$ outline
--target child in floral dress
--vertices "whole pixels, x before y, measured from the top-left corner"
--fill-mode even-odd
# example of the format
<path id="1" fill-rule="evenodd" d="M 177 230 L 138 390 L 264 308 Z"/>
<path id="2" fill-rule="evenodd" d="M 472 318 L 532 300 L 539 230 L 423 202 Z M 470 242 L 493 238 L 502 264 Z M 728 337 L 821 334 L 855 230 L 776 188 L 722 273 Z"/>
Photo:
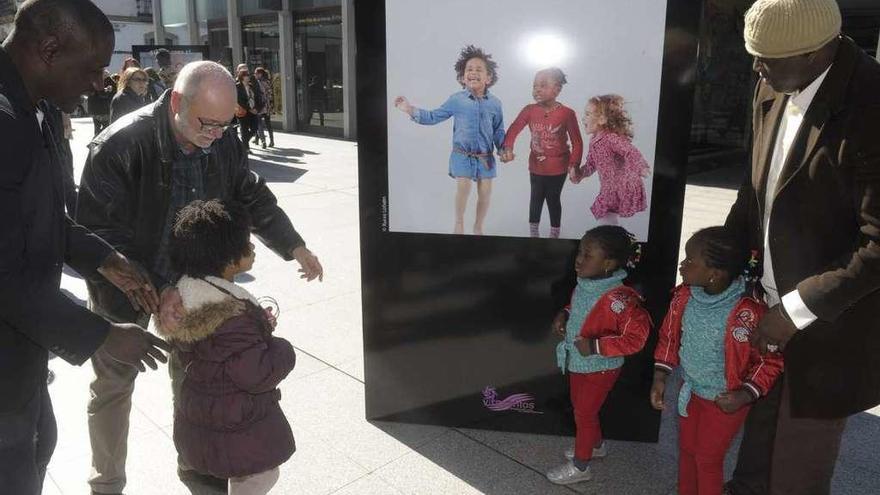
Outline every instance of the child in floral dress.
<path id="1" fill-rule="evenodd" d="M 620 95 L 598 95 L 589 100 L 585 116 L 586 133 L 591 135 L 586 162 L 578 174 L 578 180 L 598 172 L 600 184 L 600 192 L 590 209 L 596 219 L 602 224 L 617 225 L 619 217 L 630 217 L 647 209 L 647 202 L 643 179 L 649 175 L 650 168 L 641 153 L 632 143 L 632 122 L 624 107 L 624 100 Z"/>

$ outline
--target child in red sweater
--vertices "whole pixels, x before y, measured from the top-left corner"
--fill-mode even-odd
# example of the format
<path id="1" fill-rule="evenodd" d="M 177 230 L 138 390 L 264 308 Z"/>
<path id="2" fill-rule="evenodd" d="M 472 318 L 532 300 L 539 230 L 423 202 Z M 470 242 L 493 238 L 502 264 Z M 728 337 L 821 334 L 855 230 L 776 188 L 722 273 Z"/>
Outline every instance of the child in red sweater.
<path id="1" fill-rule="evenodd" d="M 679 495 L 720 495 L 722 491 L 723 461 L 732 439 L 743 423 L 752 403 L 768 392 L 782 370 L 782 356 L 775 352 L 762 356 L 750 345 L 749 338 L 765 311 L 765 306 L 745 293 L 746 284 L 740 273 L 746 264 L 747 252 L 723 226 L 701 229 L 685 245 L 686 257 L 679 266 L 684 284 L 675 289 L 669 310 L 661 328 L 655 352 L 655 374 L 649 398 L 654 408 L 663 410 L 667 375 L 680 365 L 683 384 L 678 395 L 677 407 L 679 415 L 679 470 L 678 491 Z"/>
<path id="2" fill-rule="evenodd" d="M 533 86 L 533 96 L 536 102 L 525 107 L 507 130 L 501 156 L 503 163 L 514 159 L 513 146 L 518 135 L 527 124 L 531 133 L 529 165 L 531 192 L 529 215 L 530 237 L 539 237 L 539 226 L 543 205 L 546 201 L 551 223 L 550 238 L 558 238 L 560 233 L 561 213 L 561 193 L 567 174 L 576 171 L 582 157 L 583 143 L 578 124 L 576 113 L 556 100 L 563 86 L 567 82 L 565 74 L 556 67 L 542 70 L 536 74 Z"/>

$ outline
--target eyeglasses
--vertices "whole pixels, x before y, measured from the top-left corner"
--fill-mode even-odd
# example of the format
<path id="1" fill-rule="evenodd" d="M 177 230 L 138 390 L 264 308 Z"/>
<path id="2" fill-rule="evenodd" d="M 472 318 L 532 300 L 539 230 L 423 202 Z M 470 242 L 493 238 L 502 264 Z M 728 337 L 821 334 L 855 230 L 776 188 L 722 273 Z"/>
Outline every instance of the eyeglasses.
<path id="1" fill-rule="evenodd" d="M 203 132 L 212 132 L 217 131 L 224 132 L 232 126 L 232 121 L 227 122 L 223 123 L 216 123 L 206 122 L 201 118 L 197 118 L 201 126 L 200 130 Z"/>
<path id="2" fill-rule="evenodd" d="M 141 77 L 133 77 L 128 80 L 131 82 L 139 82 L 144 83 L 148 81 L 148 79 Z"/>

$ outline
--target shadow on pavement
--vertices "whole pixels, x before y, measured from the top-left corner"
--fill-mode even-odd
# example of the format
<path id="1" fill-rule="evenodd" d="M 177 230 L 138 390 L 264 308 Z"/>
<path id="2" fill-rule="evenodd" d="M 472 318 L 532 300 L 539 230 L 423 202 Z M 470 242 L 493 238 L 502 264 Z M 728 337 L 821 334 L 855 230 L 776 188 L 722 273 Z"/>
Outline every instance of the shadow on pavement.
<path id="1" fill-rule="evenodd" d="M 250 168 L 268 182 L 283 183 L 293 183 L 305 174 L 307 170 L 290 166 L 282 165 L 257 158 L 252 155 L 250 158 Z M 302 163 L 302 162 L 294 160 L 288 160 L 295 163 Z"/>
<path id="2" fill-rule="evenodd" d="M 738 189 L 742 183 L 747 171 L 740 165 L 733 165 L 715 169 L 710 171 L 693 174 L 687 177 L 687 184 L 690 185 L 730 189 Z"/>
<path id="3" fill-rule="evenodd" d="M 277 148 L 272 147 L 264 149 L 260 149 L 259 152 L 277 157 L 283 157 L 287 158 L 294 157 L 302 157 L 308 155 L 317 155 L 320 153 L 294 148 Z M 252 145 L 252 149 L 254 150 L 258 149 L 256 145 Z"/>

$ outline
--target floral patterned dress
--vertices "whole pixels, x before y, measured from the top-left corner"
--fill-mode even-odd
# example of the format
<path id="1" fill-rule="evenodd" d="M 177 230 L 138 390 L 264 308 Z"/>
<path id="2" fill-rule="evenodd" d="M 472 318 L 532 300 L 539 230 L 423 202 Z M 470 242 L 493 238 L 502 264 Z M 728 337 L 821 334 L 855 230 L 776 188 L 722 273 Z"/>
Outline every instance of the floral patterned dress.
<path id="1" fill-rule="evenodd" d="M 647 209 L 646 195 L 642 178 L 648 175 L 650 168 L 642 155 L 628 137 L 608 131 L 599 131 L 592 136 L 583 173 L 586 178 L 598 171 L 600 184 L 600 192 L 590 209 L 596 219 L 601 219 L 609 213 L 616 213 L 621 217 L 629 217 Z"/>

